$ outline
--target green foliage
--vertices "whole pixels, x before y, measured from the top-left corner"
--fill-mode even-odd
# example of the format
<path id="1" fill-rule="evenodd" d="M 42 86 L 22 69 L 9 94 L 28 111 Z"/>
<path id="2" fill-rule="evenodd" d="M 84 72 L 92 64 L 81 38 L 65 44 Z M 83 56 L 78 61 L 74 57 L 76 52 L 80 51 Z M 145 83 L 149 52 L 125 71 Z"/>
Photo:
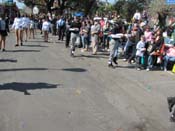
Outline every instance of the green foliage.
<path id="1" fill-rule="evenodd" d="M 161 11 L 166 12 L 164 11 L 168 12 L 169 15 L 173 15 L 174 13 L 175 12 L 170 10 L 174 8 L 175 10 L 175 5 L 167 5 L 165 2 L 165 0 L 152 0 L 149 5 L 149 10 L 150 14 L 154 16 L 157 12 L 163 12 Z"/>
<path id="2" fill-rule="evenodd" d="M 146 4 L 146 0 L 118 0 L 114 6 L 119 15 L 121 15 L 121 17 L 126 18 L 129 22 L 133 16 L 133 14 L 134 14 L 136 10 L 138 10 L 142 11 L 144 8 Z"/>
<path id="3" fill-rule="evenodd" d="M 56 0 L 58 5 L 58 8 L 57 8 L 53 10 L 58 10 L 60 14 L 62 14 L 64 9 L 67 9 L 68 8 L 75 11 L 82 11 L 86 13 L 84 14 L 88 14 L 91 13 L 95 8 L 96 10 L 97 5 L 96 7 L 96 1 L 98 0 Z M 47 11 L 51 12 L 52 11 L 51 7 L 52 7 L 55 0 L 26 0 L 23 2 L 26 2 L 24 3 L 30 7 L 34 6 L 32 5 L 32 1 L 33 1 L 33 4 L 36 5 L 41 5 L 39 6 L 43 5 L 47 7 Z"/>

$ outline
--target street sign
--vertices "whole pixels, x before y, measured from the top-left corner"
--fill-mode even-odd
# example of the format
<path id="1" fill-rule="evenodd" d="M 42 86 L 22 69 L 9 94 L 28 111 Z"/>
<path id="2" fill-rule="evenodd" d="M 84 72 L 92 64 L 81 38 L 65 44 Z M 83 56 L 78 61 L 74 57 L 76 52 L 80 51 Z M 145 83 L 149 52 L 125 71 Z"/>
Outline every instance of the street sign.
<path id="1" fill-rule="evenodd" d="M 166 0 L 166 4 L 170 5 L 174 5 L 175 4 L 175 0 Z"/>

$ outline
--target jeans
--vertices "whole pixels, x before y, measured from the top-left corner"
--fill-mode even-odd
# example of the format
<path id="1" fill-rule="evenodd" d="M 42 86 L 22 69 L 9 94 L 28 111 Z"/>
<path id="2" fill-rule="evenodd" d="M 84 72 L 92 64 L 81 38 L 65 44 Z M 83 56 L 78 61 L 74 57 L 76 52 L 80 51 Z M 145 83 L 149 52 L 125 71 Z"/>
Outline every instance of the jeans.
<path id="1" fill-rule="evenodd" d="M 89 46 L 89 41 L 90 41 L 88 36 L 81 35 L 82 42 L 82 46 L 84 46 L 81 48 L 88 48 Z"/>
<path id="2" fill-rule="evenodd" d="M 153 67 L 155 56 L 151 55 L 149 55 L 148 60 L 148 68 L 153 68 Z"/>
<path id="3" fill-rule="evenodd" d="M 79 33 L 75 33 L 71 32 L 71 39 L 70 37 L 71 43 L 70 42 L 71 46 L 71 51 L 75 51 L 76 41 L 78 38 L 79 36 L 80 38 Z"/>
<path id="4" fill-rule="evenodd" d="M 175 59 L 175 55 L 174 57 L 168 56 L 164 56 L 164 69 L 166 69 L 169 61 L 173 61 L 174 63 Z"/>
<path id="5" fill-rule="evenodd" d="M 108 50 L 109 48 L 109 39 L 108 35 L 103 35 L 103 43 L 102 47 L 104 50 L 106 46 Z"/>
<path id="6" fill-rule="evenodd" d="M 113 59 L 118 57 L 118 54 L 119 42 L 118 40 L 111 39 L 110 44 L 110 54 L 108 63 L 111 64 Z"/>
<path id="7" fill-rule="evenodd" d="M 128 39 L 124 48 L 124 58 L 127 59 L 130 57 L 130 51 L 131 53 L 133 43 L 129 40 Z"/>

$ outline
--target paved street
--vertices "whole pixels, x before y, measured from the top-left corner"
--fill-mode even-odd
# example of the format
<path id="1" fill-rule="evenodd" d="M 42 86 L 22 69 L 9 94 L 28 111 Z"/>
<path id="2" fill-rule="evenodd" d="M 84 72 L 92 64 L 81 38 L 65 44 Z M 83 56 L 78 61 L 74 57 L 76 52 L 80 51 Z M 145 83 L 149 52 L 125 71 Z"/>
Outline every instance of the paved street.
<path id="1" fill-rule="evenodd" d="M 71 59 L 69 49 L 64 48 L 64 43 L 58 42 L 57 37 L 50 36 L 50 43 L 44 43 L 42 38 L 39 34 L 35 37 L 38 39 L 32 39 L 27 42 L 25 42 L 23 47 L 14 47 L 15 43 L 15 39 L 14 34 L 8 36 L 6 52 L 0 52 L 0 131 L 175 131 L 175 125 L 169 121 L 169 115 L 166 99 L 169 96 L 175 96 L 175 75 L 169 72 L 157 71 L 138 71 L 132 68 L 127 67 L 127 64 L 119 60 L 119 66 L 115 69 L 111 69 L 107 67 L 107 61 L 108 57 L 106 53 L 100 53 L 94 57 L 88 52 L 82 53 L 77 49 L 75 53 L 76 57 Z"/>

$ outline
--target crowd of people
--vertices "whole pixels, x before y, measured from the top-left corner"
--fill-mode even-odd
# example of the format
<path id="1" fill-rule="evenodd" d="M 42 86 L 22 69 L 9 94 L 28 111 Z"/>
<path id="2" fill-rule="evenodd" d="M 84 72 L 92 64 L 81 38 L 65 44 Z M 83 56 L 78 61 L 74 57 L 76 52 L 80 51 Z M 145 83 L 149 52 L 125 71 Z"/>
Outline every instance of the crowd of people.
<path id="1" fill-rule="evenodd" d="M 9 21 L 7 16 L 3 15 L 0 18 L 0 49 L 3 53 L 5 50 L 6 40 L 8 33 L 12 30 L 14 30 L 16 39 L 15 47 L 23 46 L 23 41 L 27 42 L 29 38 L 30 39 L 35 39 L 36 28 L 40 30 L 43 37 L 43 42 L 49 42 L 49 33 L 53 35 L 58 36 L 58 40 L 64 42 L 66 48 L 70 48 L 70 56 L 74 58 L 76 47 L 81 48 L 81 52 L 90 52 L 94 55 L 97 55 L 99 51 L 103 51 L 109 52 L 108 67 L 113 68 L 118 65 L 118 59 L 121 52 L 123 59 L 124 62 L 128 62 L 129 65 L 134 63 L 136 70 L 141 70 L 146 69 L 147 71 L 154 70 L 155 67 L 165 71 L 169 69 L 175 68 L 174 63 L 175 65 L 175 20 L 172 19 L 168 25 L 163 25 L 159 22 L 153 26 L 150 25 L 150 20 L 146 11 L 141 12 L 136 11 L 131 21 L 128 23 L 125 19 L 121 19 L 121 16 L 117 15 L 116 14 L 109 18 L 96 16 L 94 18 L 74 16 L 75 17 L 70 18 L 62 16 L 56 17 L 44 16 L 41 18 L 37 18 L 32 15 L 30 16 L 17 14 L 17 15 L 10 29 L 9 26 Z M 168 98 L 169 109 L 171 112 L 175 102 L 175 98 L 170 97 L 172 98 Z M 175 121 L 175 109 L 172 116 L 171 115 L 171 120 Z M 119 47 L 123 51 L 119 52 Z"/>
<path id="2" fill-rule="evenodd" d="M 109 52 L 108 66 L 113 68 L 118 65 L 119 52 L 119 48 L 123 49 L 122 50 L 123 60 L 129 64 L 135 63 L 135 66 L 137 70 L 145 69 L 149 71 L 154 69 L 154 67 L 159 67 L 165 71 L 168 69 L 171 63 L 171 68 L 175 61 L 175 35 L 174 20 L 167 26 L 160 26 L 159 24 L 152 26 L 149 25 L 149 21 L 147 12 L 145 11 L 142 12 L 136 11 L 130 23 L 116 14 L 109 18 L 105 17 L 101 17 L 95 16 L 94 18 L 73 16 L 75 17 L 70 18 L 62 16 L 58 17 L 51 17 L 46 15 L 41 18 L 37 18 L 32 15 L 30 16 L 17 14 L 13 24 L 9 30 L 8 19 L 2 15 L 0 19 L 0 47 L 2 51 L 5 51 L 5 41 L 9 31 L 14 29 L 16 38 L 15 46 L 23 46 L 23 40 L 26 41 L 29 39 L 35 39 L 35 35 L 36 29 L 40 29 L 42 36 L 43 34 L 44 42 L 48 42 L 49 38 L 49 32 L 53 35 L 58 35 L 58 40 L 62 41 L 64 40 L 66 48 L 70 47 L 70 56 L 73 57 L 75 56 L 75 51 L 76 47 L 82 48 L 81 49 L 82 54 L 84 51 L 92 52 L 92 55 L 96 55 L 100 51 L 104 51 Z"/>

